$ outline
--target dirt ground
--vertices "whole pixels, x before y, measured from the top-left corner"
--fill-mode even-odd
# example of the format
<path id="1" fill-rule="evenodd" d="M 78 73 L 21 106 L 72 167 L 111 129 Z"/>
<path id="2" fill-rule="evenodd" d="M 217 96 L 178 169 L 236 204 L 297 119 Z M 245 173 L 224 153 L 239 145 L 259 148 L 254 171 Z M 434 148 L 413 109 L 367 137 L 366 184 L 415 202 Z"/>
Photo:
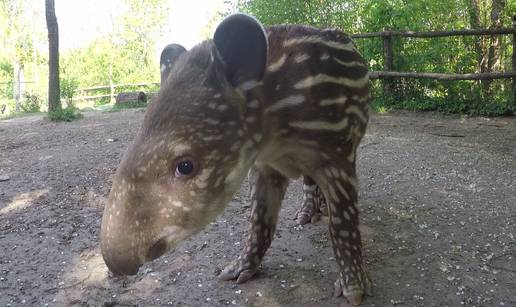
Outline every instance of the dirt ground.
<path id="1" fill-rule="evenodd" d="M 299 228 L 292 218 L 302 199 L 300 182 L 291 184 L 282 208 L 277 234 L 257 277 L 243 285 L 219 281 L 216 277 L 225 264 L 238 255 L 247 230 L 247 219 L 250 213 L 245 184 L 221 216 L 204 231 L 181 245 L 179 249 L 145 265 L 135 277 L 115 278 L 108 273 L 99 253 L 100 220 L 112 177 L 123 152 L 136 133 L 144 114 L 141 109 L 113 113 L 87 113 L 83 119 L 70 123 L 51 123 L 38 116 L 0 121 L 0 306 L 142 306 L 161 305 L 184 306 L 346 306 L 345 300 L 331 296 L 337 267 L 333 258 L 325 220 Z M 373 116 L 359 153 L 360 203 L 365 255 L 373 282 L 373 296 L 366 298 L 363 306 L 516 306 L 516 118 L 463 118 L 432 114 L 397 113 Z"/>

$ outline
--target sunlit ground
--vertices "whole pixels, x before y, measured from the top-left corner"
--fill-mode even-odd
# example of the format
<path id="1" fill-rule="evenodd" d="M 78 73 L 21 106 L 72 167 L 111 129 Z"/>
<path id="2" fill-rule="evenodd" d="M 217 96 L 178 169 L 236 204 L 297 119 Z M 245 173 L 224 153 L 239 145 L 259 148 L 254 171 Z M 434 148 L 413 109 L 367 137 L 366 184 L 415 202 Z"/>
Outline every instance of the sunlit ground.
<path id="1" fill-rule="evenodd" d="M 37 190 L 21 194 L 17 196 L 9 203 L 4 207 L 0 209 L 0 215 L 8 214 L 14 211 L 25 209 L 33 204 L 35 200 L 42 196 L 47 194 L 50 191 L 47 189 L 40 189 L 42 190 Z"/>

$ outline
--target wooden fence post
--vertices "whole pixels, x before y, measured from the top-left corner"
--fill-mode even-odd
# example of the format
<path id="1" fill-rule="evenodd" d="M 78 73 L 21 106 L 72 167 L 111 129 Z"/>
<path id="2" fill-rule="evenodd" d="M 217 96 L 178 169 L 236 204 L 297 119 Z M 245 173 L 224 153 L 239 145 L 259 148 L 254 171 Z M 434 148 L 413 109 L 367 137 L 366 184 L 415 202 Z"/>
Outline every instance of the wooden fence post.
<path id="1" fill-rule="evenodd" d="M 514 30 L 512 37 L 512 48 L 513 46 L 512 55 L 512 71 L 516 73 L 516 15 L 514 15 L 512 19 L 513 30 Z M 512 77 L 512 81 L 513 99 L 514 106 L 516 109 L 516 77 Z"/>
<path id="2" fill-rule="evenodd" d="M 390 33 L 391 28 L 384 28 L 383 43 L 384 71 L 393 71 L 393 56 L 392 37 Z M 391 97 L 392 95 L 392 79 L 387 77 L 383 81 L 383 87 L 384 95 Z"/>

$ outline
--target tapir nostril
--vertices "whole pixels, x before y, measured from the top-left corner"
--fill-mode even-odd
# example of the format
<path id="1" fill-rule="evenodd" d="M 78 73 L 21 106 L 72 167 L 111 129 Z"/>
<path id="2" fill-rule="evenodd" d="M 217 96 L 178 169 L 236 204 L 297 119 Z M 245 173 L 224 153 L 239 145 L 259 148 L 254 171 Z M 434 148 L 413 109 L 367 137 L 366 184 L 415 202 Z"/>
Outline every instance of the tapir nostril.
<path id="1" fill-rule="evenodd" d="M 159 257 L 164 254 L 167 250 L 167 244 L 165 239 L 160 239 L 148 250 L 147 255 L 147 260 L 153 260 Z"/>

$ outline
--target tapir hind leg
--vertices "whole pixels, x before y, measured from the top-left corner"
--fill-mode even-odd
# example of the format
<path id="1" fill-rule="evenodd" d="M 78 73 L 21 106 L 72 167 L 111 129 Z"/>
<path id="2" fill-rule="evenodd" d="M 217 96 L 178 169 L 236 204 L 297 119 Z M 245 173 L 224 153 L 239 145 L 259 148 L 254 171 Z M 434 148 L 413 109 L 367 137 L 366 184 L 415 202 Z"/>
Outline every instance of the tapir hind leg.
<path id="1" fill-rule="evenodd" d="M 264 255 L 271 243 L 275 232 L 278 214 L 288 183 L 288 179 L 268 166 L 255 167 L 250 176 L 251 194 L 251 203 L 252 207 L 250 228 L 248 237 L 244 248 L 239 257 L 227 266 L 219 276 L 220 279 L 225 280 L 237 279 L 237 283 L 242 283 L 248 280 L 256 273 Z"/>
<path id="2" fill-rule="evenodd" d="M 298 224 L 302 225 L 306 224 L 310 222 L 315 222 L 319 219 L 321 214 L 328 216 L 326 201 L 322 192 L 319 187 L 312 178 L 308 176 L 303 176 L 303 203 L 300 209 L 296 212 L 296 216 L 295 218 Z"/>
<path id="3" fill-rule="evenodd" d="M 361 235 L 358 227 L 359 225 L 357 202 L 358 195 L 357 190 L 357 183 L 355 167 L 355 161 L 339 165 L 330 165 L 325 168 L 321 168 L 315 178 L 325 195 L 329 208 L 329 230 L 336 260 L 339 267 L 339 275 L 335 284 L 335 296 L 345 296 L 351 304 L 356 305 L 360 304 L 364 295 L 370 293 L 371 283 L 366 270 L 362 253 Z"/>

